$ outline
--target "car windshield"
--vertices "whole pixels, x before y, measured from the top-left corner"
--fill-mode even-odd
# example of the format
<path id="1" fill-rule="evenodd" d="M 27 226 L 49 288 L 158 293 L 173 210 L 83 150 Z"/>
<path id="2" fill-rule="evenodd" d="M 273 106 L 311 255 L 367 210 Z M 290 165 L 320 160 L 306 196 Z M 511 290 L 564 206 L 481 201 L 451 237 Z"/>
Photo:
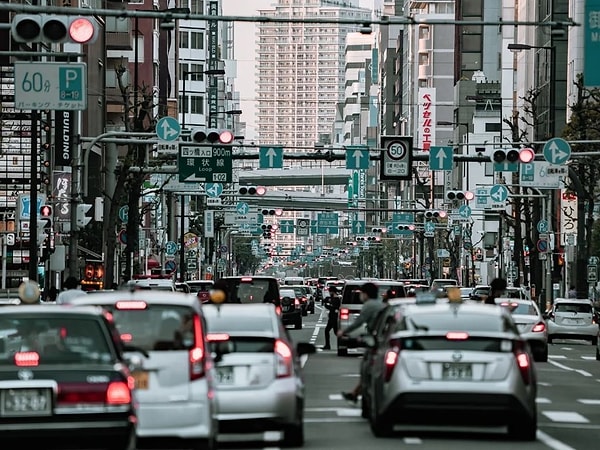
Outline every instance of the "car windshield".
<path id="1" fill-rule="evenodd" d="M 578 303 L 557 303 L 555 306 L 555 312 L 581 313 L 585 313 L 590 314 L 592 313 L 592 309 L 591 305 Z"/>
<path id="2" fill-rule="evenodd" d="M 503 317 L 498 315 L 472 313 L 464 312 L 456 314 L 449 311 L 441 312 L 415 313 L 406 316 L 399 322 L 395 331 L 413 330 L 416 331 L 466 331 L 477 332 L 481 331 L 490 332 L 503 332 L 511 328 L 505 321 Z"/>
<path id="3" fill-rule="evenodd" d="M 152 350 L 163 351 L 189 349 L 193 348 L 195 341 L 195 332 L 193 324 L 194 310 L 186 306 L 172 305 L 147 305 L 146 309 L 126 309 L 126 305 L 119 309 L 108 307 L 113 316 L 115 324 L 125 344 L 135 346 L 148 351 Z"/>
<path id="4" fill-rule="evenodd" d="M 62 317 L 48 317 L 20 315 L 14 315 L 0 317 L 0 366 L 13 365 L 18 362 L 19 355 L 27 353 L 30 357 L 38 359 L 35 365 L 54 364 L 66 365 L 99 362 L 111 362 L 114 358 L 108 340 L 108 335 L 104 333 L 100 321 L 87 318 L 80 318 L 70 315 Z"/>
<path id="5" fill-rule="evenodd" d="M 242 277 L 238 278 L 223 278 L 228 287 L 228 303 L 271 303 L 277 301 L 279 290 L 276 279 L 249 277 Z"/>
<path id="6" fill-rule="evenodd" d="M 188 284 L 190 288 L 190 292 L 192 293 L 196 293 L 201 291 L 206 292 L 204 291 L 208 291 L 212 288 L 213 284 L 212 282 L 203 283 L 199 282 L 188 282 Z"/>
<path id="7" fill-rule="evenodd" d="M 534 305 L 530 303 L 515 303 L 503 302 L 499 305 L 509 308 L 510 312 L 514 315 L 538 315 L 538 312 Z"/>

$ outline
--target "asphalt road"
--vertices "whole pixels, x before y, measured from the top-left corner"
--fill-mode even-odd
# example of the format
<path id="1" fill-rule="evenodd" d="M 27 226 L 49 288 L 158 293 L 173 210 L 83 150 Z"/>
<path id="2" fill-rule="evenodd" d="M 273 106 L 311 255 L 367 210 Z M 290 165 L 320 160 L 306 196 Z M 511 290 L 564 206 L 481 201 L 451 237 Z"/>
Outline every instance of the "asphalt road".
<path id="1" fill-rule="evenodd" d="M 536 442 L 515 442 L 507 437 L 504 429 L 464 429 L 436 427 L 398 428 L 395 436 L 387 439 L 374 438 L 366 420 L 360 417 L 360 408 L 342 400 L 341 391 L 351 389 L 358 380 L 357 376 L 359 364 L 358 356 L 338 357 L 335 350 L 322 351 L 309 356 L 304 365 L 307 394 L 305 418 L 306 449 L 317 450 L 341 449 L 346 450 L 381 450 L 405 448 L 440 450 L 459 450 L 531 449 L 578 450 L 597 449 L 600 441 L 600 362 L 595 360 L 595 349 L 589 342 L 558 340 L 550 348 L 549 363 L 536 363 L 538 378 L 538 434 Z M 317 313 L 304 318 L 303 330 L 289 330 L 295 341 L 310 341 L 319 347 L 324 345 L 324 330 L 327 315 L 317 307 Z M 220 448 L 231 449 L 278 449 L 278 433 L 272 433 L 266 436 L 252 436 L 254 440 L 248 441 L 249 436 L 232 436 L 221 440 Z"/>

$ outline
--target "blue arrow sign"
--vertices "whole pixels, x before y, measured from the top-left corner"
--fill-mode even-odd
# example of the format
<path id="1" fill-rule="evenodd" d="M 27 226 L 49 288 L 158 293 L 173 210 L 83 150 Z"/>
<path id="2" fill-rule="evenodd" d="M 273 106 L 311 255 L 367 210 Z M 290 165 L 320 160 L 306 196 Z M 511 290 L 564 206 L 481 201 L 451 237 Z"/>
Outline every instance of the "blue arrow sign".
<path id="1" fill-rule="evenodd" d="M 355 234 L 361 234 L 365 232 L 366 226 L 366 222 L 363 220 L 356 220 L 352 222 L 352 233 Z"/>
<path id="2" fill-rule="evenodd" d="M 244 202 L 238 202 L 236 206 L 236 210 L 237 214 L 242 215 L 244 215 L 248 213 L 249 211 L 249 207 L 248 203 Z"/>
<path id="3" fill-rule="evenodd" d="M 546 142 L 543 148 L 543 154 L 546 161 L 552 164 L 559 165 L 565 164 L 570 158 L 571 154 L 571 148 L 569 143 L 565 140 L 561 138 L 552 138 Z"/>
<path id="4" fill-rule="evenodd" d="M 424 231 L 427 232 L 434 232 L 435 230 L 435 223 L 431 221 L 426 221 L 424 227 Z"/>
<path id="5" fill-rule="evenodd" d="M 490 188 L 490 197 L 494 203 L 495 202 L 500 203 L 506 201 L 508 197 L 508 189 L 503 185 L 495 185 Z"/>
<path id="6" fill-rule="evenodd" d="M 283 146 L 265 146 L 259 148 L 259 168 L 263 169 L 278 168 L 283 168 Z"/>
<path id="7" fill-rule="evenodd" d="M 19 195 L 20 203 L 20 211 L 19 218 L 25 220 L 29 220 L 31 216 L 30 211 L 31 201 L 29 195 Z M 39 211 L 44 202 L 42 197 L 38 196 L 36 201 L 37 207 L 37 211 Z"/>
<path id="8" fill-rule="evenodd" d="M 434 146 L 430 147 L 429 160 L 429 164 L 430 170 L 436 170 L 451 171 L 453 163 L 453 151 L 452 147 L 445 147 Z"/>
<path id="9" fill-rule="evenodd" d="M 459 216 L 462 218 L 468 218 L 471 216 L 472 212 L 471 207 L 467 205 L 463 205 L 459 207 L 458 212 Z"/>
<path id="10" fill-rule="evenodd" d="M 170 117 L 164 117 L 159 119 L 156 125 L 155 130 L 157 137 L 162 140 L 167 141 L 174 141 L 178 139 L 181 133 L 181 126 L 176 118 Z"/>
<path id="11" fill-rule="evenodd" d="M 280 232 L 283 233 L 289 234 L 294 233 L 294 221 L 292 220 L 280 220 L 279 222 Z"/>
<path id="12" fill-rule="evenodd" d="M 346 146 L 346 169 L 351 169 L 355 170 L 360 169 L 368 169 L 369 165 L 369 152 L 367 146 Z"/>
<path id="13" fill-rule="evenodd" d="M 218 197 L 222 194 L 223 190 L 223 185 L 220 183 L 206 183 L 205 186 L 205 191 L 207 195 L 208 196 L 214 198 Z"/>

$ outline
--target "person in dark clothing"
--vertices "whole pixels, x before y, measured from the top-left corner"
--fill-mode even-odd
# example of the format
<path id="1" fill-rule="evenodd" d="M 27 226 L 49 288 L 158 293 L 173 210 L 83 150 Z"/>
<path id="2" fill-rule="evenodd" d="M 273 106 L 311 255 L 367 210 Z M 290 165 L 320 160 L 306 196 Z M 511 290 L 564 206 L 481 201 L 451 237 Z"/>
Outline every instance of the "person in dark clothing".
<path id="1" fill-rule="evenodd" d="M 502 278 L 495 278 L 490 284 L 490 292 L 489 296 L 485 299 L 485 304 L 495 305 L 495 300 L 503 295 L 507 287 L 507 281 Z"/>
<path id="2" fill-rule="evenodd" d="M 323 348 L 325 350 L 331 349 L 330 342 L 330 333 L 332 329 L 337 336 L 338 328 L 338 321 L 339 311 L 341 304 L 341 300 L 337 288 L 332 286 L 329 290 L 330 296 L 329 302 L 325 304 L 325 308 L 329 309 L 328 321 L 325 330 L 325 344 Z"/>

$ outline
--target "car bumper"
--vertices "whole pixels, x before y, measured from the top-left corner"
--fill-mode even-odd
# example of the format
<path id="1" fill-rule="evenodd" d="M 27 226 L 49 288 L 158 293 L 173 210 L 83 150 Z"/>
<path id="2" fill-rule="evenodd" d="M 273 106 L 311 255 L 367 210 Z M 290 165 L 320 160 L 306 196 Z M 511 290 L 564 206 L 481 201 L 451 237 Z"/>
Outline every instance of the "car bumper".
<path id="1" fill-rule="evenodd" d="M 166 404 L 158 403 L 152 403 L 140 404 L 138 410 L 139 422 L 137 432 L 138 438 L 159 437 L 173 437 L 185 439 L 198 439 L 209 438 L 216 434 L 216 419 L 213 414 L 214 409 L 208 400 L 204 402 L 174 402 Z"/>
<path id="2" fill-rule="evenodd" d="M 527 332 L 525 333 L 521 333 L 522 338 L 528 342 L 532 352 L 537 353 L 545 351 L 548 341 L 548 336 L 546 333 L 536 332 Z"/>
<path id="3" fill-rule="evenodd" d="M 286 312 L 282 313 L 281 318 L 284 325 L 293 324 L 294 324 L 302 320 L 302 313 L 301 309 L 297 309 L 292 312 Z"/>
<path id="4" fill-rule="evenodd" d="M 217 391 L 219 431 L 223 433 L 245 433 L 265 431 L 280 428 L 281 424 L 293 423 L 297 421 L 298 413 L 298 401 L 303 398 L 303 391 L 297 379 L 291 377 L 279 379 L 261 389 L 252 388 L 246 389 L 222 389 Z"/>
<path id="5" fill-rule="evenodd" d="M 550 321 L 548 324 L 548 335 L 554 338 L 571 338 L 590 339 L 596 337 L 598 334 L 599 328 L 597 324 L 579 326 L 575 325 L 560 325 Z"/>

